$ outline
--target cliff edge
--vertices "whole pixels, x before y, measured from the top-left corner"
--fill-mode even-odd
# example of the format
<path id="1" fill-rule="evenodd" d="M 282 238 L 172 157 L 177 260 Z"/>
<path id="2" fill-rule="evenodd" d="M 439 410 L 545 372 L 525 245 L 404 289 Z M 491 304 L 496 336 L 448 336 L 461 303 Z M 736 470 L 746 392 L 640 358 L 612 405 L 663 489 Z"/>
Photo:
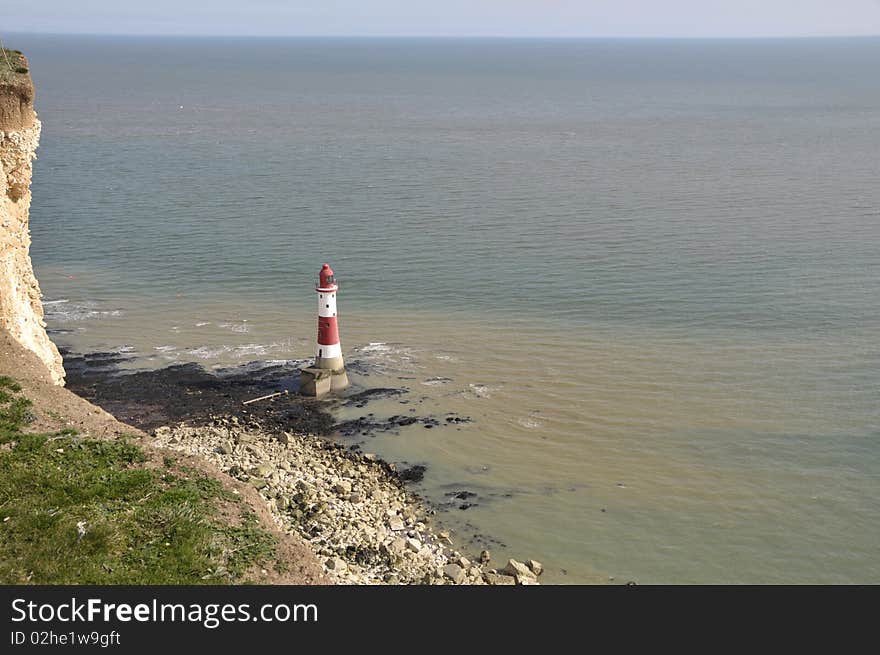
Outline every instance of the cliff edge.
<path id="1" fill-rule="evenodd" d="M 0 189 L 0 326 L 27 349 L 35 353 L 47 367 L 52 381 L 58 385 L 63 385 L 65 375 L 60 354 L 46 333 L 39 285 L 34 275 L 30 255 L 29 211 L 31 199 L 32 162 L 36 155 L 41 126 L 33 107 L 34 87 L 29 71 L 27 59 L 18 51 L 3 49 L 0 53 Z"/>

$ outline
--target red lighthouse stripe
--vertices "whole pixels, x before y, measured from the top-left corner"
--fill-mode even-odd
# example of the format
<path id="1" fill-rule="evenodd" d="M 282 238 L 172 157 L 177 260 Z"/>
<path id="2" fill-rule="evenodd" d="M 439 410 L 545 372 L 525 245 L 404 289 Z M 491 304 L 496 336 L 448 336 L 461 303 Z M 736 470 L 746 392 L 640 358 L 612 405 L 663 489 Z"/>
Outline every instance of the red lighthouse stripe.
<path id="1" fill-rule="evenodd" d="M 332 317 L 318 317 L 318 336 L 317 341 L 319 345 L 335 345 L 339 343 L 339 336 L 336 316 Z"/>

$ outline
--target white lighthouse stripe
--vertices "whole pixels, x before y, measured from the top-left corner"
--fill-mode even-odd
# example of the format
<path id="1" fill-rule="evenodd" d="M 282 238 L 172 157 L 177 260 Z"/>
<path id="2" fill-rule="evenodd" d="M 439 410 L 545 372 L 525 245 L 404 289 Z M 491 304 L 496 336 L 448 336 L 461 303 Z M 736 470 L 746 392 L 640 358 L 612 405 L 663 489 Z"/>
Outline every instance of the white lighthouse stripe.
<path id="1" fill-rule="evenodd" d="M 342 353 L 340 344 L 327 345 L 317 344 L 316 351 L 317 358 L 328 358 L 341 357 Z"/>
<path id="2" fill-rule="evenodd" d="M 335 292 L 333 293 L 319 293 L 318 302 L 318 317 L 329 317 L 336 316 L 336 311 L 337 313 Z"/>

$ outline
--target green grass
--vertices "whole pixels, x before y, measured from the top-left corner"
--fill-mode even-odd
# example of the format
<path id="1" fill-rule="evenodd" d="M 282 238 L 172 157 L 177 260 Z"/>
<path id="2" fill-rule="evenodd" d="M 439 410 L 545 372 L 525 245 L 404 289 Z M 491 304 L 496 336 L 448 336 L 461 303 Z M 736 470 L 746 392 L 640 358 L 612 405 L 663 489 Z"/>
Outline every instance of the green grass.
<path id="1" fill-rule="evenodd" d="M 14 82 L 18 81 L 29 72 L 24 60 L 21 51 L 4 48 L 0 48 L 0 82 Z"/>
<path id="2" fill-rule="evenodd" d="M 145 452 L 128 440 L 102 441 L 79 438 L 72 429 L 53 434 L 28 434 L 22 431 L 30 414 L 29 401 L 19 395 L 20 387 L 13 380 L 0 376 L 0 584 L 194 584 L 247 582 L 247 570 L 273 556 L 275 539 L 258 526 L 256 518 L 233 494 L 225 492 L 219 482 L 169 461 L 165 469 L 145 468 Z M 219 504 L 233 507 L 240 520 L 234 526 L 218 517 Z"/>

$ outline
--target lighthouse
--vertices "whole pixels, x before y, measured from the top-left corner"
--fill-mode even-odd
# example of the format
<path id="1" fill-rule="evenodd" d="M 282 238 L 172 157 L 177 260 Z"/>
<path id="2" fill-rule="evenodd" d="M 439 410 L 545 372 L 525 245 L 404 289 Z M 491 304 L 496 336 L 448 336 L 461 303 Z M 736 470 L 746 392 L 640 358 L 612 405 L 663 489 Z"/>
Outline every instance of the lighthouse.
<path id="1" fill-rule="evenodd" d="M 300 389 L 304 395 L 321 396 L 331 391 L 337 391 L 346 388 L 349 384 L 344 365 L 339 337 L 337 317 L 337 299 L 338 287 L 334 273 L 329 264 L 325 263 L 319 273 L 319 281 L 315 290 L 318 296 L 318 327 L 315 362 L 314 366 L 302 369 Z"/>

